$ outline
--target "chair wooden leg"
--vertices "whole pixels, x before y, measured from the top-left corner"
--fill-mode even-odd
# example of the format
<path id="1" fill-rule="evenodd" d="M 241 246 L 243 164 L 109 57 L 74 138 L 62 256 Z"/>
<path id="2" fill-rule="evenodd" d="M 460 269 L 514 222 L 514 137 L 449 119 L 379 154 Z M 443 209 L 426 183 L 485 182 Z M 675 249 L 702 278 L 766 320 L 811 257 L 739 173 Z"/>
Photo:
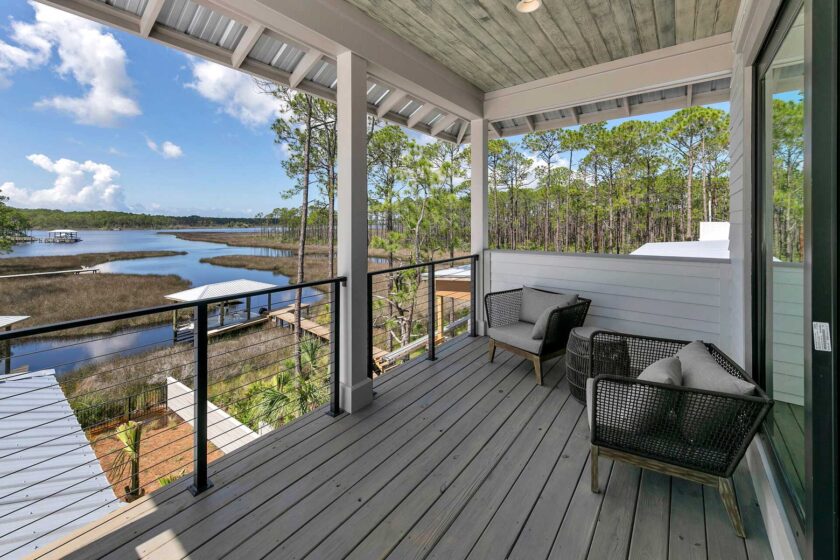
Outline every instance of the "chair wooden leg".
<path id="1" fill-rule="evenodd" d="M 593 444 L 591 447 L 591 491 L 594 493 L 600 493 L 600 490 L 598 477 L 599 475 L 598 471 L 599 463 L 598 459 L 599 453 L 599 448 Z"/>
<path id="2" fill-rule="evenodd" d="M 722 477 L 718 479 L 718 487 L 721 498 L 728 514 L 737 534 L 741 538 L 745 538 L 745 533 L 734 490 L 733 482 L 731 478 L 724 478 Z"/>
<path id="3" fill-rule="evenodd" d="M 535 356 L 536 357 L 532 357 L 532 361 L 534 365 L 536 380 L 537 385 L 543 385 L 542 371 L 541 362 L 540 358 Z"/>
<path id="4" fill-rule="evenodd" d="M 496 349 L 496 345 L 494 340 L 490 338 L 489 343 L 489 361 L 492 363 L 494 360 Z"/>

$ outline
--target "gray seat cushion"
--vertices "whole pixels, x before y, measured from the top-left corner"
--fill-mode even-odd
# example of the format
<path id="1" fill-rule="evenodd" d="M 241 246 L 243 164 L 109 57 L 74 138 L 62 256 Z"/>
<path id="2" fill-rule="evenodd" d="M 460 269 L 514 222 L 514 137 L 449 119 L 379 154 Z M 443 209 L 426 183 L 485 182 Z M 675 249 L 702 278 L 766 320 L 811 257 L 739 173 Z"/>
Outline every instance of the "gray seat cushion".
<path id="1" fill-rule="evenodd" d="M 521 321 L 519 322 L 499 327 L 493 327 L 488 330 L 488 336 L 496 341 L 501 342 L 534 354 L 539 354 L 542 344 L 542 340 L 534 340 L 531 335 L 533 328 L 533 324 Z"/>
<path id="2" fill-rule="evenodd" d="M 568 294 L 554 293 L 527 287 L 522 288 L 520 312 L 520 321 L 535 324 L 546 309 L 554 309 L 560 307 L 565 307 L 578 302 L 578 294 Z"/>

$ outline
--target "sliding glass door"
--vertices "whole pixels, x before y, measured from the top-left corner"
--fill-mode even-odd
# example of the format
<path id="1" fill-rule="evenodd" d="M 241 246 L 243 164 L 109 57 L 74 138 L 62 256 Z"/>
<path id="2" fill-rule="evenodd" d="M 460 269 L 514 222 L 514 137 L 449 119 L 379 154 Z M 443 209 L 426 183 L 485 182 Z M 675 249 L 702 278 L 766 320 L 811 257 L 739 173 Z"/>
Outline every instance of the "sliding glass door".
<path id="1" fill-rule="evenodd" d="M 805 69 L 804 7 L 800 6 L 781 30 L 777 45 L 763 66 L 759 82 L 761 126 L 758 141 L 762 154 L 759 172 L 761 179 L 760 215 L 762 238 L 759 266 L 763 268 L 764 292 L 763 358 L 766 390 L 777 401 L 766 428 L 798 516 L 804 518 L 805 503 L 805 255 L 806 216 L 804 211 Z"/>
<path id="2" fill-rule="evenodd" d="M 753 364 L 756 375 L 776 402 L 762 433 L 771 453 L 786 512 L 805 558 L 834 558 L 838 553 L 837 515 L 838 505 L 838 378 L 836 353 L 838 318 L 838 266 L 840 259 L 838 176 L 838 33 L 840 9 L 836 0 L 790 0 L 784 4 L 755 66 L 755 206 Z"/>

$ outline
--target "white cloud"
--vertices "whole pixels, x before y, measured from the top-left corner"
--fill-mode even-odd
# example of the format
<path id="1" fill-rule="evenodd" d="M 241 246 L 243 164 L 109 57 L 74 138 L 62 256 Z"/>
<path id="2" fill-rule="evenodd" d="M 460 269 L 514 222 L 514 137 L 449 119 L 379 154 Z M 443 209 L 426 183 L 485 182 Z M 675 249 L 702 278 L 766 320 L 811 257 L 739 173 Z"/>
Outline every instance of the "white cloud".
<path id="1" fill-rule="evenodd" d="M 9 83 L 11 75 L 18 69 L 33 69 L 48 63 L 54 49 L 60 61 L 55 70 L 63 77 L 72 77 L 84 90 L 84 94 L 78 97 L 60 95 L 43 99 L 34 104 L 39 108 L 51 108 L 71 115 L 77 123 L 98 126 L 114 126 L 123 118 L 132 117 L 142 114 L 139 105 L 132 97 L 132 85 L 126 70 L 127 54 L 115 37 L 99 24 L 47 6 L 29 2 L 35 12 L 35 22 L 13 21 L 11 38 L 17 45 L 0 41 L 0 85 Z"/>
<path id="2" fill-rule="evenodd" d="M 187 87 L 196 91 L 203 97 L 220 105 L 223 112 L 237 119 L 247 126 L 252 127 L 268 124 L 282 113 L 282 103 L 273 96 L 260 90 L 253 78 L 239 71 L 228 68 L 212 62 L 191 58 L 191 69 L 193 81 L 186 84 Z"/>
<path id="3" fill-rule="evenodd" d="M 176 159 L 183 156 L 183 151 L 181 147 L 168 140 L 159 145 L 152 140 L 147 138 L 146 143 L 148 148 L 166 159 Z"/>
<path id="4" fill-rule="evenodd" d="M 35 208 L 57 208 L 67 210 L 128 210 L 122 187 L 114 182 L 119 178 L 119 172 L 107 164 L 94 162 L 89 160 L 82 163 L 64 158 L 53 160 L 42 154 L 32 154 L 26 158 L 35 165 L 47 172 L 56 175 L 52 187 L 39 189 L 30 189 L 19 187 L 11 182 L 3 183 L 0 187 L 12 206 Z"/>

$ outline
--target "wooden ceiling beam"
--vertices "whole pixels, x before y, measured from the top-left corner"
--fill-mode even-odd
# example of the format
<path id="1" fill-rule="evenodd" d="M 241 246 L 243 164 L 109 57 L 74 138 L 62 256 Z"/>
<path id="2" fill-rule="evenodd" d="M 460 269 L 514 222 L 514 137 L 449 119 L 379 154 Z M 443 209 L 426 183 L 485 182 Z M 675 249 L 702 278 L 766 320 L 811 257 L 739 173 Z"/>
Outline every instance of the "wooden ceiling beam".
<path id="1" fill-rule="evenodd" d="M 294 88 L 298 86 L 312 69 L 323 59 L 324 55 L 322 52 L 316 49 L 310 49 L 304 56 L 296 66 L 293 71 L 290 78 L 290 87 Z"/>
<path id="2" fill-rule="evenodd" d="M 526 123 L 529 131 L 530 132 L 535 132 L 536 130 L 534 117 L 531 115 L 525 116 Z"/>
<path id="3" fill-rule="evenodd" d="M 396 112 L 409 101 L 409 96 L 403 91 L 395 88 L 394 87 L 380 104 L 377 110 L 377 116 L 380 118 L 384 118 L 388 113 L 392 111 Z"/>
<path id="4" fill-rule="evenodd" d="M 409 128 L 415 128 L 417 124 L 425 121 L 436 110 L 435 106 L 429 104 L 425 104 L 417 109 L 412 115 L 408 118 L 406 126 Z"/>
<path id="5" fill-rule="evenodd" d="M 147 38 L 150 34 L 165 3 L 165 0 L 149 0 L 141 16 L 140 23 L 140 35 Z"/>
<path id="6" fill-rule="evenodd" d="M 431 128 L 430 132 L 432 136 L 436 136 L 445 130 L 454 123 L 458 120 L 458 116 L 450 114 L 441 116 L 434 124 Z"/>
<path id="7" fill-rule="evenodd" d="M 458 145 L 462 144 L 465 137 L 466 132 L 470 125 L 470 123 L 466 121 L 462 121 L 457 135 L 456 142 Z"/>
<path id="8" fill-rule="evenodd" d="M 241 66 L 245 59 L 254 47 L 265 30 L 264 26 L 257 23 L 253 22 L 247 29 L 238 44 L 231 57 L 231 66 L 237 68 Z"/>

